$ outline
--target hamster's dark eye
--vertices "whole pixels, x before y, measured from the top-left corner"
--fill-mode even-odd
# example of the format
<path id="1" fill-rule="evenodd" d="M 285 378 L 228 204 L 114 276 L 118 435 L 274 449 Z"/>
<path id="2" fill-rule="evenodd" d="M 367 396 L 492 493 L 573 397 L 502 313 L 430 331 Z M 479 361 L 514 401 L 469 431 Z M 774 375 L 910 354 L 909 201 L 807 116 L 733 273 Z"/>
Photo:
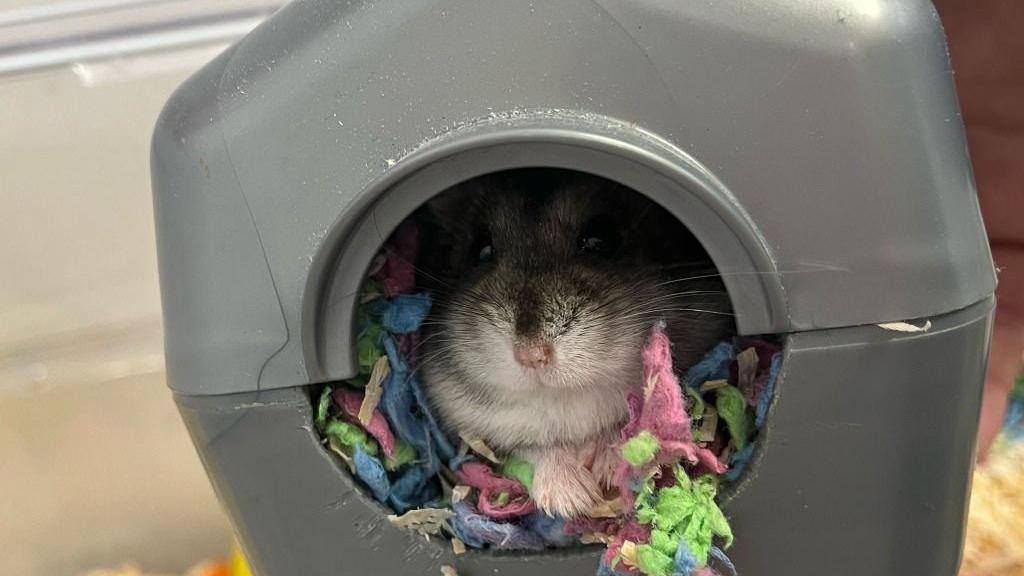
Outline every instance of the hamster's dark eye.
<path id="1" fill-rule="evenodd" d="M 493 253 L 493 246 L 489 244 L 482 247 L 478 253 L 478 261 L 482 262 L 486 262 L 492 259 Z"/>
<path id="2" fill-rule="evenodd" d="M 613 218 L 609 216 L 602 216 L 593 219 L 585 224 L 579 242 L 579 250 L 581 254 L 605 257 L 613 256 L 621 245 L 621 236 Z"/>
<path id="3" fill-rule="evenodd" d="M 491 261 L 494 257 L 495 251 L 490 233 L 483 232 L 478 234 L 474 241 L 469 253 L 469 257 L 476 263 L 486 263 Z"/>

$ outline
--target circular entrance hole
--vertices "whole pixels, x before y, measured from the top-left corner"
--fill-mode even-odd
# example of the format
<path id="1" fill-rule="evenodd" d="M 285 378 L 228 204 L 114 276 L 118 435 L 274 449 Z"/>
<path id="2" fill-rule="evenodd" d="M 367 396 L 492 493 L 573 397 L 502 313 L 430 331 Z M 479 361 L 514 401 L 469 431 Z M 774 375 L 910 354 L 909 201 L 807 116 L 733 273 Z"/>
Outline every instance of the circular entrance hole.
<path id="1" fill-rule="evenodd" d="M 778 369 L 779 349 L 770 339 L 739 338 L 726 282 L 702 243 L 673 213 L 651 198 L 610 179 L 578 171 L 548 168 L 521 168 L 488 173 L 460 182 L 428 200 L 394 229 L 362 278 L 353 337 L 357 369 L 354 377 L 325 386 L 317 397 L 317 426 L 329 449 L 341 458 L 373 498 L 393 511 L 392 522 L 432 535 L 452 537 L 455 547 L 534 551 L 589 543 L 635 541 L 628 526 L 650 523 L 658 491 L 669 489 L 706 496 L 701 505 L 718 514 L 714 494 L 738 479 L 754 451 Z M 725 537 L 720 526 L 710 536 Z"/>

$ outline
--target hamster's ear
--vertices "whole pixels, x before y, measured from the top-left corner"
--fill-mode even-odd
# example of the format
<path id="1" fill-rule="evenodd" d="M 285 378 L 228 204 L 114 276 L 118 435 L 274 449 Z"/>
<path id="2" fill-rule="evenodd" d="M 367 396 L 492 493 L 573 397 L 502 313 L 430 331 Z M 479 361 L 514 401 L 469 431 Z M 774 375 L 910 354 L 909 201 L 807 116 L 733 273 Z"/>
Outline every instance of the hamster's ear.
<path id="1" fill-rule="evenodd" d="M 707 260 L 707 255 L 700 243 L 680 220 L 659 204 L 638 192 L 615 183 L 610 183 L 608 190 L 613 200 L 616 211 L 624 220 L 626 241 L 635 243 L 656 261 L 664 263 L 695 262 Z"/>
<path id="2" fill-rule="evenodd" d="M 652 231 L 650 249 L 657 260 L 667 263 L 679 263 L 686 262 L 691 263 L 710 262 L 708 255 L 701 244 L 688 228 L 673 215 L 658 205 L 648 213 L 646 226 Z"/>
<path id="3" fill-rule="evenodd" d="M 426 213 L 438 227 L 447 232 L 452 233 L 466 226 L 467 220 L 474 212 L 488 186 L 488 179 L 486 177 L 472 179 L 456 185 L 444 191 L 427 201 L 426 206 Z"/>

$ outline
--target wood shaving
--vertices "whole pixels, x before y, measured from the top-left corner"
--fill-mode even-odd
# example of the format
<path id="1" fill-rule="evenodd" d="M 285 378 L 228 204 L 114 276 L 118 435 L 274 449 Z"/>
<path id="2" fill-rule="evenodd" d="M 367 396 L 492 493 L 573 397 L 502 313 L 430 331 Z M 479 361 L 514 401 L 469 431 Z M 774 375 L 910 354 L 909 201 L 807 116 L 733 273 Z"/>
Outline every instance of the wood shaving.
<path id="1" fill-rule="evenodd" d="M 590 511 L 589 515 L 594 518 L 614 518 L 620 516 L 625 511 L 621 497 L 617 497 L 611 500 L 605 500 L 594 505 Z"/>
<path id="2" fill-rule="evenodd" d="M 1024 483 L 1024 441 L 1017 441 L 1001 451 L 994 448 L 984 465 L 975 471 L 967 524 L 967 532 L 961 571 L 961 576 L 1024 576 L 1024 491 L 1020 490 Z"/>
<path id="3" fill-rule="evenodd" d="M 906 322 L 897 322 L 876 324 L 879 327 L 886 330 L 907 333 L 918 333 L 927 332 L 931 327 L 931 323 L 929 319 L 924 325 L 919 327 Z"/>
<path id="4" fill-rule="evenodd" d="M 440 570 L 442 576 L 458 576 L 457 572 L 453 566 L 447 565 L 443 565 Z"/>
<path id="5" fill-rule="evenodd" d="M 371 374 L 364 393 L 364 397 L 357 416 L 358 420 L 364 427 L 368 426 L 374 412 L 379 404 L 383 391 L 382 385 L 390 370 L 387 356 L 381 356 L 375 363 L 372 369 Z"/>
<path id="6" fill-rule="evenodd" d="M 714 380 L 704 382 L 700 387 L 699 390 L 702 393 L 715 390 L 724 386 L 728 385 L 728 381 L 724 379 Z"/>
<path id="7" fill-rule="evenodd" d="M 328 441 L 328 445 L 331 451 L 340 457 L 347 466 L 352 474 L 355 474 L 355 466 L 351 456 L 346 453 L 342 444 L 334 437 L 330 437 Z"/>
<path id="8" fill-rule="evenodd" d="M 588 532 L 580 535 L 580 543 L 585 545 L 594 544 L 607 544 L 612 541 L 612 537 L 606 534 L 597 532 Z"/>
<path id="9" fill-rule="evenodd" d="M 629 541 L 627 540 L 622 543 L 619 554 L 622 561 L 626 566 L 635 568 L 638 564 L 637 559 L 637 546 L 635 542 Z"/>
<path id="10" fill-rule="evenodd" d="M 424 508 L 409 511 L 401 515 L 389 515 L 388 519 L 392 524 L 396 526 L 413 530 L 425 536 L 438 535 L 447 525 L 447 521 L 455 514 L 450 510 L 446 509 Z"/>
<path id="11" fill-rule="evenodd" d="M 449 482 L 445 476 L 439 473 L 436 477 L 439 481 L 441 485 L 442 495 L 442 499 L 450 501 L 452 500 L 452 493 L 454 485 L 453 483 Z"/>
<path id="12" fill-rule="evenodd" d="M 482 439 L 461 436 L 462 440 L 474 451 L 493 463 L 498 464 L 503 463 Z"/>
<path id="13" fill-rule="evenodd" d="M 717 411 L 713 406 L 707 405 L 702 419 L 700 428 L 695 431 L 694 435 L 694 439 L 700 442 L 710 442 L 714 440 L 718 424 L 718 416 Z"/>
<path id="14" fill-rule="evenodd" d="M 750 347 L 738 354 L 736 358 L 737 364 L 737 385 L 742 390 L 746 390 L 752 387 L 757 372 L 759 361 L 757 353 L 755 348 Z"/>
<path id="15" fill-rule="evenodd" d="M 446 467 L 442 467 L 438 473 L 438 476 L 451 485 L 456 486 L 460 481 L 457 475 L 450 469 Z"/>
<path id="16" fill-rule="evenodd" d="M 452 547 L 454 554 L 459 555 L 465 554 L 467 550 L 466 546 L 462 540 L 457 537 L 453 536 L 451 539 Z"/>
<path id="17" fill-rule="evenodd" d="M 452 503 L 456 503 L 466 499 L 469 495 L 472 488 L 470 486 L 462 485 L 456 485 L 452 490 L 451 499 Z"/>

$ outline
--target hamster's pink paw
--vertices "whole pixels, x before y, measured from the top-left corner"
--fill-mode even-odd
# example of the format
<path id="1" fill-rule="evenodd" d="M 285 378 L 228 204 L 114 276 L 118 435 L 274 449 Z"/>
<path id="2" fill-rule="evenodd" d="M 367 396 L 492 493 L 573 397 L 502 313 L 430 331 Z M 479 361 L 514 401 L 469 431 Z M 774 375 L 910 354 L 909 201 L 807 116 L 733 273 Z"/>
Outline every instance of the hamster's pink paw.
<path id="1" fill-rule="evenodd" d="M 592 474 L 600 487 L 604 489 L 609 489 L 615 486 L 614 478 L 621 459 L 619 451 L 616 445 L 610 442 L 601 443 L 596 446 L 593 461 L 590 467 Z"/>
<path id="2" fill-rule="evenodd" d="M 566 451 L 555 449 L 541 453 L 535 462 L 532 496 L 539 508 L 547 514 L 573 518 L 587 515 L 602 497 L 602 491 L 593 473 Z"/>

